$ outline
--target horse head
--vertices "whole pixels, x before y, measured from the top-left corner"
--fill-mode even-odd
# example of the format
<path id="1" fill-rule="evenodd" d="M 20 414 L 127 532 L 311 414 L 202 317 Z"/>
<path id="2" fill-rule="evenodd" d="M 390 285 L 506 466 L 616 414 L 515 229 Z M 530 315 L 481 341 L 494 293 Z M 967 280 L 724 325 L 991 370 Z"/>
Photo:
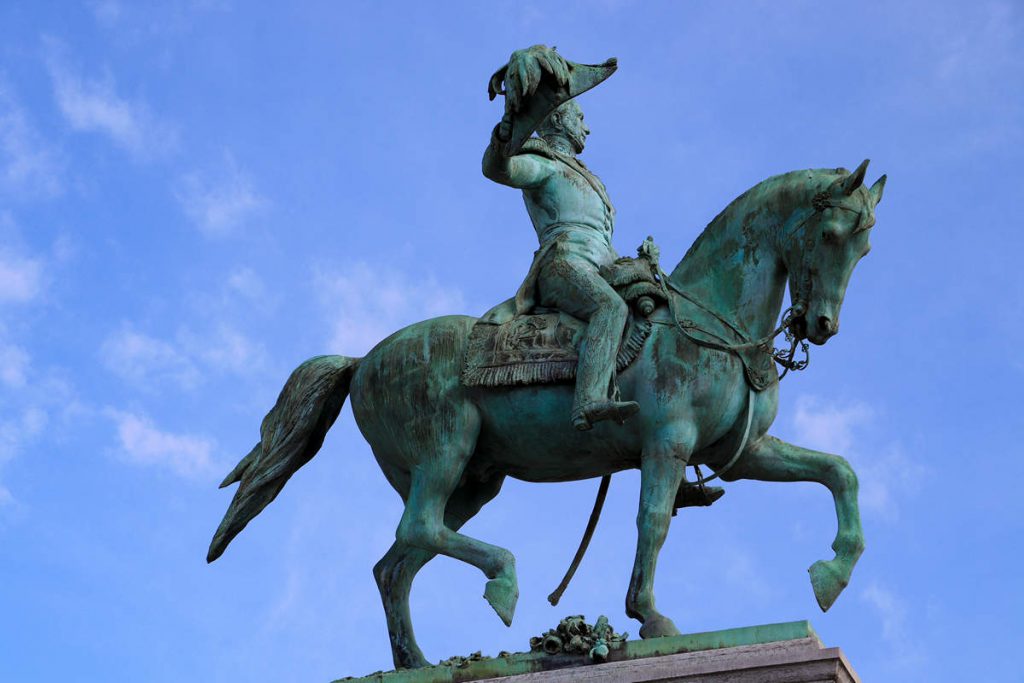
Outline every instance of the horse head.
<path id="1" fill-rule="evenodd" d="M 881 199 L 886 179 L 883 174 L 869 189 L 863 183 L 869 161 L 865 159 L 852 174 L 838 168 L 838 176 L 812 197 L 812 212 L 792 231 L 784 256 L 789 274 L 789 285 L 797 315 L 793 319 L 791 328 L 797 337 L 821 345 L 838 332 L 840 311 L 850 277 L 856 264 L 870 249 L 869 240 L 870 228 L 875 224 L 874 209 Z"/>

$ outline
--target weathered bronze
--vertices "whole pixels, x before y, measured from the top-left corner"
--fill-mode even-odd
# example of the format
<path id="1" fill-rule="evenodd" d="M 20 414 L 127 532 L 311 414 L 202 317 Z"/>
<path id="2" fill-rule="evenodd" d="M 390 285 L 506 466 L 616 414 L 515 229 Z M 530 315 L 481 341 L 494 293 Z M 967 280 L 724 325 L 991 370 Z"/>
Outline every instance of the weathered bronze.
<path id="1" fill-rule="evenodd" d="M 611 670 L 606 668 L 599 674 L 589 671 L 578 677 L 582 680 L 640 680 L 638 668 L 622 666 L 630 663 L 688 653 L 735 650 L 741 651 L 747 680 L 812 680 L 806 677 L 794 678 L 791 669 L 785 678 L 779 676 L 777 668 L 788 668 L 786 660 L 779 661 L 777 647 L 770 647 L 771 655 L 759 662 L 762 666 L 751 672 L 749 656 L 761 646 L 782 646 L 788 652 L 795 646 L 808 647 L 812 652 L 822 650 L 821 642 L 808 622 L 790 622 L 642 640 L 626 640 L 626 634 L 615 634 L 602 616 L 594 626 L 587 625 L 582 617 L 569 617 L 540 637 L 530 639 L 531 651 L 519 653 L 501 652 L 495 657 L 485 656 L 479 651 L 467 656 L 451 657 L 434 666 L 415 669 L 373 673 L 363 677 L 339 679 L 336 683 L 465 683 L 528 674 L 583 668 L 599 663 L 613 663 Z M 717 665 L 710 677 L 717 681 L 737 679 Z M 853 680 L 849 678 L 822 678 L 820 670 L 814 680 Z M 707 660 L 694 667 L 706 674 Z M 654 680 L 649 669 L 642 680 Z M 759 673 L 763 678 L 753 679 L 751 673 Z M 563 676 L 555 676 L 556 680 L 568 680 Z M 658 675 L 656 680 L 670 680 Z M 603 632 L 610 635 L 594 638 Z M 587 650 L 589 641 L 595 644 Z M 607 650 L 605 654 L 601 639 Z"/>
<path id="2" fill-rule="evenodd" d="M 492 96 L 505 85 L 506 111 L 484 156 L 484 175 L 522 190 L 541 247 L 519 294 L 482 317 L 448 316 L 413 324 L 389 336 L 362 358 L 320 355 L 295 369 L 261 427 L 261 440 L 221 484 L 240 484 L 210 546 L 208 561 L 216 560 L 243 527 L 275 498 L 292 474 L 314 456 L 349 395 L 355 419 L 388 480 L 406 503 L 393 546 L 374 568 L 385 611 L 396 668 L 428 665 L 414 637 L 408 602 L 413 576 L 439 552 L 478 567 L 487 578 L 483 596 L 507 625 L 511 623 L 518 596 L 515 560 L 508 550 L 458 533 L 461 526 L 497 495 L 506 476 L 533 482 L 579 481 L 637 467 L 641 473 L 637 551 L 626 599 L 626 613 L 640 622 L 643 639 L 679 634 L 673 622 L 656 608 L 653 587 L 657 558 L 676 507 L 711 504 L 721 493 L 684 477 L 687 465 L 705 465 L 724 480 L 816 481 L 833 492 L 838 522 L 833 558 L 814 563 L 808 571 L 819 606 L 826 611 L 846 585 L 864 547 L 855 474 L 845 459 L 786 443 L 767 434 L 776 414 L 779 376 L 774 364 L 797 368 L 791 354 L 774 352 L 773 341 L 780 334 L 821 345 L 838 332 L 840 307 L 854 266 L 865 253 L 886 178 L 865 187 L 866 160 L 852 173 L 842 168 L 793 171 L 764 180 L 734 200 L 707 227 L 669 275 L 660 270 L 657 247 L 647 240 L 636 259 L 620 259 L 610 244 L 615 213 L 602 182 L 576 159 L 589 132 L 572 96 L 608 77 L 615 62 L 588 68 L 564 60 L 552 50 L 539 46 L 516 52 L 491 83 Z M 525 127 L 541 135 L 509 146 Z M 787 284 L 794 304 L 779 321 Z"/>

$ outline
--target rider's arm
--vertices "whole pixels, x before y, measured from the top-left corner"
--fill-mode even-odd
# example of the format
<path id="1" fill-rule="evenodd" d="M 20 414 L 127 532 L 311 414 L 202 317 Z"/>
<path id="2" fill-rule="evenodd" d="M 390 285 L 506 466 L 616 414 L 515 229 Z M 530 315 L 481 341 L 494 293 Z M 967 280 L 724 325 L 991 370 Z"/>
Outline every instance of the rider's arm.
<path id="1" fill-rule="evenodd" d="M 528 188 L 537 186 L 544 182 L 554 170 L 552 164 L 547 159 L 531 154 L 524 154 L 509 156 L 504 155 L 505 143 L 499 138 L 497 126 L 485 151 L 482 162 L 482 171 L 486 177 L 496 182 L 516 188 Z"/>

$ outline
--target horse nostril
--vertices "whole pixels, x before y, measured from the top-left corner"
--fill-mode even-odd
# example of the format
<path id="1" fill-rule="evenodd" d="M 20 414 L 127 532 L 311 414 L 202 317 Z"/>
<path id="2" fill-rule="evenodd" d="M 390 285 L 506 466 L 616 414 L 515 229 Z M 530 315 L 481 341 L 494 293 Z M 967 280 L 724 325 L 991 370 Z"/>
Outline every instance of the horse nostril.
<path id="1" fill-rule="evenodd" d="M 820 316 L 818 319 L 818 326 L 821 331 L 831 336 L 838 332 L 838 324 L 829 317 L 825 316 Z"/>

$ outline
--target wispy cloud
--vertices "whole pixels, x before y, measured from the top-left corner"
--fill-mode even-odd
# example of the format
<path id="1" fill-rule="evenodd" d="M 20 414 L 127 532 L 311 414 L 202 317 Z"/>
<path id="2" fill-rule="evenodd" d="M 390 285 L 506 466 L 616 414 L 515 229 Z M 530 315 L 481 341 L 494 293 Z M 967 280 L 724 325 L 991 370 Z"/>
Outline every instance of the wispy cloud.
<path id="1" fill-rule="evenodd" d="M 177 0 L 173 2 L 154 3 L 122 2 L 118 0 L 94 0 L 87 3 L 97 22 L 104 29 L 117 31 L 120 37 L 126 37 L 134 42 L 149 41 L 182 33 L 194 25 L 201 15 L 213 11 L 230 11 L 231 3 L 227 0 Z"/>
<path id="2" fill-rule="evenodd" d="M 61 178 L 63 165 L 57 150 L 43 139 L 29 120 L 27 112 L 16 100 L 9 87 L 0 79 L 0 193 L 17 198 L 58 195 L 62 188 Z"/>
<path id="3" fill-rule="evenodd" d="M 0 383 L 12 388 L 19 388 L 24 386 L 26 382 L 26 375 L 30 361 L 30 355 L 21 347 L 14 344 L 7 344 L 0 341 Z"/>
<path id="4" fill-rule="evenodd" d="M 895 593 L 874 580 L 860 594 L 861 600 L 868 604 L 880 622 L 882 639 L 891 648 L 889 663 L 896 665 L 896 668 L 906 668 L 915 667 L 922 662 L 922 654 L 920 648 L 909 636 L 906 625 L 907 609 L 903 600 Z"/>
<path id="5" fill-rule="evenodd" d="M 0 421 L 0 468 L 20 453 L 41 434 L 47 422 L 48 416 L 44 410 L 36 406 L 29 406 L 16 413 L 12 411 L 9 415 Z M 11 492 L 0 481 L 0 506 L 5 506 L 13 503 L 15 499 Z"/>
<path id="6" fill-rule="evenodd" d="M 737 590 L 749 598 L 753 598 L 762 601 L 767 601 L 779 592 L 770 582 L 765 579 L 760 567 L 752 554 L 735 542 L 724 543 L 719 553 L 724 557 L 721 566 L 723 570 L 723 578 Z"/>
<path id="7" fill-rule="evenodd" d="M 282 296 L 279 290 L 269 287 L 263 275 L 250 267 L 240 266 L 230 271 L 221 288 L 216 294 L 210 293 L 204 294 L 198 304 L 207 314 L 218 320 L 231 319 L 251 321 L 255 317 L 266 317 L 274 312 L 282 302 Z"/>
<path id="8" fill-rule="evenodd" d="M 110 409 L 106 413 L 116 424 L 119 446 L 118 453 L 125 460 L 133 464 L 165 468 L 181 477 L 199 479 L 208 477 L 217 471 L 212 454 L 215 445 L 210 439 L 194 435 L 173 433 L 159 429 L 146 417 L 127 412 Z"/>
<path id="9" fill-rule="evenodd" d="M 362 354 L 396 329 L 415 321 L 442 315 L 460 313 L 464 307 L 464 297 L 458 289 L 443 286 L 432 276 L 418 276 L 381 268 L 358 262 L 340 271 L 321 271 L 316 275 L 315 285 L 331 326 L 329 351 L 347 354 Z"/>
<path id="10" fill-rule="evenodd" d="M 896 27 L 910 20 L 921 34 L 918 43 L 926 68 L 915 74 L 915 79 L 897 92 L 908 109 L 941 110 L 945 112 L 956 125 L 952 135 L 938 149 L 944 154 L 968 155 L 999 149 L 1016 149 L 1024 138 L 1023 113 L 1019 98 L 1007 97 L 1009 83 L 1019 83 L 1024 76 L 1024 53 L 1021 49 L 1024 26 L 1019 3 L 1002 0 L 934 6 L 924 19 L 916 6 L 906 5 L 893 9 L 902 16 L 891 23 Z"/>
<path id="11" fill-rule="evenodd" d="M 111 372 L 130 382 L 160 388 L 168 383 L 187 389 L 195 387 L 201 379 L 201 375 L 191 358 L 184 354 L 173 343 L 139 332 L 131 324 L 123 324 L 118 330 L 109 335 L 103 343 L 100 352 L 103 363 Z"/>
<path id="12" fill-rule="evenodd" d="M 25 303 L 33 301 L 40 293 L 42 288 L 43 265 L 41 260 L 19 254 L 11 250 L 0 247 L 0 303 Z"/>
<path id="13" fill-rule="evenodd" d="M 899 498 L 916 493 L 922 480 L 928 476 L 927 468 L 906 455 L 898 443 L 893 443 L 881 448 L 867 448 L 864 444 L 875 419 L 874 411 L 866 404 L 854 402 L 843 405 L 824 401 L 813 396 L 800 396 L 793 422 L 799 445 L 844 456 L 852 463 L 860 482 L 860 503 L 863 509 L 884 520 L 896 521 L 900 514 Z"/>
<path id="14" fill-rule="evenodd" d="M 111 27 L 115 25 L 122 16 L 123 10 L 121 3 L 116 0 L 98 0 L 87 3 L 98 23 L 106 27 Z"/>
<path id="15" fill-rule="evenodd" d="M 905 629 L 906 609 L 900 600 L 890 591 L 884 588 L 876 582 L 872 582 L 861 592 L 861 598 L 872 607 L 881 621 L 883 638 L 890 642 L 896 642 L 905 638 Z"/>
<path id="16" fill-rule="evenodd" d="M 967 87 L 971 93 L 997 85 L 998 73 L 1005 67 L 1020 67 L 1022 56 L 1019 44 L 1021 25 L 1019 10 L 1013 3 L 1002 0 L 983 2 L 971 8 L 951 8 L 958 16 L 958 21 L 933 22 L 932 27 L 936 57 L 933 66 L 935 76 L 942 83 Z M 960 92 L 959 96 L 971 96 Z M 949 96 L 958 96 L 954 91 Z"/>
<path id="17" fill-rule="evenodd" d="M 18 503 L 16 492 L 12 493 L 4 481 L 4 470 L 7 463 L 33 450 L 38 450 L 41 443 L 63 433 L 66 428 L 89 411 L 78 399 L 73 385 L 61 368 L 45 365 L 41 367 L 32 363 L 29 353 L 18 346 L 3 339 L 6 330 L 0 329 L 0 506 Z"/>
<path id="18" fill-rule="evenodd" d="M 183 331 L 180 336 L 183 346 L 191 356 L 202 362 L 212 371 L 239 374 L 250 373 L 264 365 L 266 356 L 264 347 L 229 325 L 222 323 L 204 334 Z"/>
<path id="19" fill-rule="evenodd" d="M 0 422 L 0 461 L 5 461 L 14 455 L 27 440 L 39 434 L 45 425 L 47 418 L 46 412 L 40 408 L 32 406 L 25 409 L 18 414 Z"/>
<path id="20" fill-rule="evenodd" d="M 103 134 L 120 147 L 138 159 L 149 159 L 160 156 L 174 149 L 177 143 L 176 134 L 173 128 L 153 115 L 144 101 L 125 98 L 117 93 L 113 76 L 108 71 L 100 78 L 88 78 L 77 73 L 66 63 L 59 44 L 50 41 L 47 62 L 57 103 L 62 114 L 74 131 Z"/>
<path id="21" fill-rule="evenodd" d="M 33 358 L 33 350 L 39 337 L 38 325 L 40 308 L 50 280 L 60 273 L 58 266 L 71 258 L 62 239 L 52 246 L 49 254 L 31 251 L 23 237 L 20 228 L 9 213 L 0 211 L 0 331 L 0 478 L 2 478 L 4 465 L 53 431 L 48 426 L 54 417 L 60 426 L 78 406 L 71 384 L 61 369 L 45 361 L 41 364 Z M 9 489 L 0 480 L 0 505 L 17 502 Z"/>
<path id="22" fill-rule="evenodd" d="M 222 168 L 216 171 L 194 171 L 181 177 L 175 195 L 186 214 L 201 232 L 210 237 L 223 237 L 233 234 L 243 228 L 268 206 L 268 201 L 256 192 L 250 179 L 229 154 Z"/>
<path id="23" fill-rule="evenodd" d="M 119 328 L 106 337 L 100 348 L 100 356 L 106 368 L 131 384 L 151 390 L 159 390 L 172 387 L 189 391 L 202 384 L 207 374 L 248 374 L 264 365 L 266 358 L 265 348 L 225 322 L 201 333 L 186 327 L 179 330 L 172 339 L 159 338 L 139 331 L 133 324 L 123 322 Z"/>
<path id="24" fill-rule="evenodd" d="M 250 268 L 243 267 L 233 270 L 229 275 L 226 284 L 229 291 L 251 300 L 261 300 L 266 298 L 267 294 L 267 289 L 262 279 Z"/>
<path id="25" fill-rule="evenodd" d="M 842 407 L 826 403 L 815 397 L 801 396 L 798 401 L 793 421 L 801 440 L 801 445 L 823 451 L 840 454 L 848 452 L 853 444 L 853 433 L 856 428 L 864 426 L 873 416 L 870 406 L 860 403 L 853 403 Z"/>

